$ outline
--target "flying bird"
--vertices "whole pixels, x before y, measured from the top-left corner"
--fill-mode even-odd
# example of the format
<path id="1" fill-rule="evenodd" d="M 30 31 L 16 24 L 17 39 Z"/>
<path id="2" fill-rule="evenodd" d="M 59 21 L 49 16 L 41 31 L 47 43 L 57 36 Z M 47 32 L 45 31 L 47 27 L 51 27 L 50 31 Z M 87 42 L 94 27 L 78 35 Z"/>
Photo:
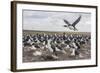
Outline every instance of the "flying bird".
<path id="1" fill-rule="evenodd" d="M 76 30 L 77 30 L 75 26 L 76 26 L 77 23 L 81 20 L 81 16 L 79 16 L 77 20 L 72 23 L 72 24 L 68 22 L 68 21 L 64 19 L 64 22 L 68 25 L 64 25 L 64 27 L 68 27 L 70 29 L 75 31 Z M 73 28 L 73 29 L 69 27 L 72 26 Z"/>

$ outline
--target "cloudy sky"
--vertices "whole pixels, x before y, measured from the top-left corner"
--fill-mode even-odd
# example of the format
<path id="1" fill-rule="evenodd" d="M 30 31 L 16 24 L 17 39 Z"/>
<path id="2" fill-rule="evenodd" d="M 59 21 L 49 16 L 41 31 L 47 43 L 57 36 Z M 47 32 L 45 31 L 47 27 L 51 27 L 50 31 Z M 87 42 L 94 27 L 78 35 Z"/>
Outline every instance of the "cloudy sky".
<path id="1" fill-rule="evenodd" d="M 64 19 L 68 21 L 70 22 L 68 23 L 73 23 L 80 15 L 82 16 L 80 21 L 76 26 L 76 27 L 78 30 L 78 32 L 90 32 L 91 30 L 91 14 L 89 13 L 81 13 L 77 12 L 79 13 L 75 12 L 61 12 L 57 11 L 59 12 L 51 11 L 41 11 L 27 10 L 23 10 L 23 30 L 30 30 L 45 31 L 72 31 L 73 33 L 73 30 L 68 29 L 70 28 L 64 27 L 62 26 L 67 24 L 62 20 Z"/>

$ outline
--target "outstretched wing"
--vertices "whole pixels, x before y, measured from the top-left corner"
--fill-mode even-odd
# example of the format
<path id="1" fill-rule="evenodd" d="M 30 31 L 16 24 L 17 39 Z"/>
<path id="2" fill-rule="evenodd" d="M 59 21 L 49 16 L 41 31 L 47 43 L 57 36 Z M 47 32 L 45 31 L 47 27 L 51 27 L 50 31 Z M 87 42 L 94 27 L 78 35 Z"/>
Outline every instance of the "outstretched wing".
<path id="1" fill-rule="evenodd" d="M 81 17 L 80 15 L 77 20 L 72 24 L 72 25 L 74 28 L 76 24 L 80 21 Z"/>
<path id="2" fill-rule="evenodd" d="M 64 19 L 64 21 L 68 26 L 71 25 L 68 21 Z"/>

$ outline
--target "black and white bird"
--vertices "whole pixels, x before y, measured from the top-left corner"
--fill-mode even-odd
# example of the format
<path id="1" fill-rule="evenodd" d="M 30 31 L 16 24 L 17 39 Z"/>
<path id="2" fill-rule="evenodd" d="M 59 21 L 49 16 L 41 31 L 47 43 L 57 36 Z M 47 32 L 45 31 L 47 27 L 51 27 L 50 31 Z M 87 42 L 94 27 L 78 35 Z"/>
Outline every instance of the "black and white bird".
<path id="1" fill-rule="evenodd" d="M 81 20 L 81 16 L 79 16 L 78 19 L 71 24 L 72 23 L 68 23 L 70 22 L 64 19 L 64 22 L 68 25 L 64 25 L 64 27 L 68 27 L 68 28 L 75 31 L 76 30 L 78 29 L 75 27 L 77 23 Z M 73 29 L 70 28 L 71 25 L 73 28 Z"/>

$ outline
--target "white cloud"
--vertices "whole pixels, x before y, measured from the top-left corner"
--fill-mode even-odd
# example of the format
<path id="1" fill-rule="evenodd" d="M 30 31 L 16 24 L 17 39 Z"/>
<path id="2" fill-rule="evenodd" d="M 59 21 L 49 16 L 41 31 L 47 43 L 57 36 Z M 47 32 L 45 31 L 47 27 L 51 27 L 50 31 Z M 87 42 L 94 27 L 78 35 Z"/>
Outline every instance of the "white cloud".
<path id="1" fill-rule="evenodd" d="M 79 32 L 90 32 L 91 30 L 91 14 L 89 13 L 78 13 L 64 12 L 54 12 L 40 11 L 25 11 L 27 10 L 23 11 L 23 29 L 26 30 L 35 30 L 39 31 L 37 30 L 46 31 L 73 31 L 67 28 L 63 27 L 63 25 L 66 25 L 63 20 L 64 19 L 68 20 L 71 24 L 72 23 L 81 15 L 82 17 L 80 21 L 76 26 L 76 28 L 77 28 Z"/>

